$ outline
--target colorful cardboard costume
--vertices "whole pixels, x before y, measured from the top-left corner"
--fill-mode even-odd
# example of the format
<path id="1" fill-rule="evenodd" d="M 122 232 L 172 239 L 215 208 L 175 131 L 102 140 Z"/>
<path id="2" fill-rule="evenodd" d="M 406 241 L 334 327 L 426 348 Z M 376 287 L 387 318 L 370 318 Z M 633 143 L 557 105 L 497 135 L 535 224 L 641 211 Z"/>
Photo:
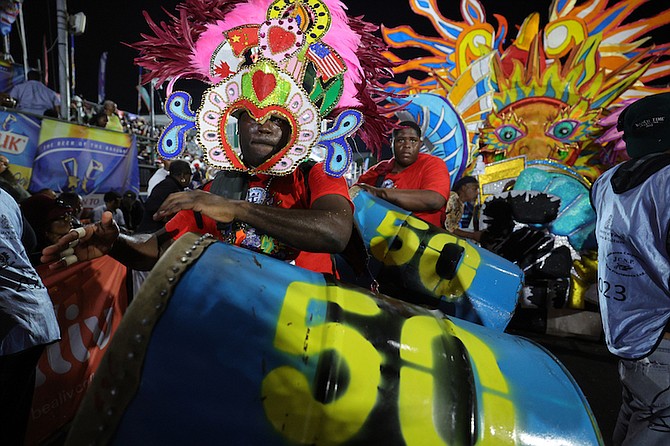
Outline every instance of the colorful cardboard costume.
<path id="1" fill-rule="evenodd" d="M 404 84 L 387 83 L 389 91 L 412 94 L 407 110 L 424 129 L 435 154 L 444 158 L 451 171 L 460 173 L 452 181 L 475 168 L 475 160 L 479 157 L 487 165 L 479 170 L 482 197 L 499 198 L 488 210 L 505 221 L 494 222 L 491 214 L 482 219 L 501 231 L 485 246 L 502 255 L 506 252 L 525 269 L 527 283 L 553 281 L 562 283 L 558 288 L 546 285 L 534 300 L 544 300 L 559 288 L 565 291 L 553 301 L 576 308 L 587 307 L 584 297 L 595 276 L 592 247 L 594 216 L 589 204 L 589 187 L 602 171 L 627 157 L 621 135 L 616 129 L 618 113 L 635 99 L 651 94 L 670 90 L 667 86 L 652 86 L 670 74 L 669 42 L 651 42 L 647 35 L 655 29 L 670 24 L 670 13 L 666 10 L 654 16 L 631 21 L 643 2 L 597 0 L 585 2 L 553 1 L 543 28 L 538 12 L 528 16 L 513 39 L 507 44 L 509 26 L 504 16 L 495 15 L 497 25 L 490 23 L 479 0 L 461 0 L 462 21 L 443 17 L 434 1 L 409 0 L 411 9 L 431 21 L 440 38 L 421 36 L 407 25 L 383 30 L 384 38 L 393 49 L 412 47 L 428 51 L 430 55 L 403 61 L 394 52 L 386 55 L 397 64 L 393 72 L 411 75 Z M 554 200 L 560 200 L 559 221 L 539 223 L 521 222 L 510 214 L 518 202 L 536 199 L 537 192 L 544 194 L 548 212 Z M 553 255 L 560 259 L 547 280 L 545 267 Z M 505 245 L 518 247 L 519 239 L 527 242 L 526 249 L 506 249 Z M 502 186 L 514 191 L 514 195 L 502 195 Z M 534 169 L 523 177 L 518 176 L 528 167 Z M 566 251 L 573 264 L 564 262 Z M 522 169 L 516 169 L 520 158 Z"/>
<path id="2" fill-rule="evenodd" d="M 389 82 L 386 87 L 397 92 L 416 94 L 430 93 L 441 96 L 457 107 L 465 96 L 472 107 L 458 109 L 463 121 L 472 124 L 466 127 L 470 136 L 469 158 L 471 163 L 479 151 L 480 145 L 489 162 L 524 154 L 529 159 L 551 159 L 576 168 L 592 180 L 601 171 L 588 162 L 595 154 L 600 155 L 596 161 L 609 165 L 621 158 L 622 148 L 615 137 L 600 141 L 608 144 L 604 147 L 594 142 L 602 133 L 602 125 L 611 126 L 612 121 L 601 121 L 622 108 L 632 98 L 639 98 L 652 93 L 666 91 L 668 87 L 651 87 L 654 82 L 670 74 L 670 61 L 667 57 L 670 44 L 661 42 L 651 46 L 645 34 L 670 23 L 670 15 L 666 12 L 632 22 L 628 20 L 643 3 L 635 2 L 592 1 L 577 6 L 575 2 L 554 1 L 551 6 L 547 24 L 540 30 L 540 15 L 534 12 L 524 21 L 511 45 L 505 46 L 509 24 L 503 16 L 496 15 L 497 28 L 488 22 L 483 6 L 476 0 L 461 0 L 462 21 L 448 19 L 440 13 L 435 2 L 410 1 L 411 10 L 431 20 L 440 38 L 420 36 L 407 25 L 383 30 L 384 38 L 392 48 L 419 48 L 432 54 L 404 61 L 391 52 L 387 56 L 398 64 L 393 72 L 411 75 L 404 84 Z M 436 114 L 445 113 L 441 108 L 432 111 Z M 480 127 L 483 141 L 477 141 Z M 410 77 L 417 72 L 423 79 Z"/>
<path id="3" fill-rule="evenodd" d="M 169 82 L 166 112 L 173 120 L 159 140 L 159 153 L 166 158 L 174 158 L 182 152 L 184 134 L 196 127 L 198 143 L 203 149 L 206 162 L 218 169 L 286 176 L 315 152 L 325 161 L 324 168 L 329 175 L 342 176 L 347 170 L 353 156 L 347 140 L 360 128 L 360 136 L 369 148 L 379 148 L 388 131 L 388 124 L 377 104 L 387 96 L 376 79 L 389 74 L 390 63 L 379 54 L 384 44 L 370 33 L 376 28 L 358 18 L 349 18 L 339 0 L 274 0 L 224 1 L 188 0 L 178 6 L 179 16 L 159 26 L 146 17 L 156 36 L 132 45 L 141 52 L 136 62 L 150 72 L 150 78 Z M 261 123 L 273 116 L 281 117 L 291 124 L 290 141 L 268 160 L 253 169 L 246 166 L 226 129 L 229 118 L 244 110 Z M 173 85 L 179 78 L 196 78 L 210 84 L 196 113 L 190 110 L 191 97 L 185 92 L 172 92 Z"/>

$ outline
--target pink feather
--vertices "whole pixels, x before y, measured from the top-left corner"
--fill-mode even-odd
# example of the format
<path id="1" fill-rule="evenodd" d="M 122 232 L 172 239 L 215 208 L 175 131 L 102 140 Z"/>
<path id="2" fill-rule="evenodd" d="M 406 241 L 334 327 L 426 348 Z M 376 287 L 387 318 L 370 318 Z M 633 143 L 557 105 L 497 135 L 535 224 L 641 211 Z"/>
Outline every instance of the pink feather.
<path id="1" fill-rule="evenodd" d="M 266 11 L 272 0 L 186 0 L 175 8 L 179 16 L 168 14 L 170 21 L 157 24 L 145 13 L 148 24 L 155 36 L 142 34 L 143 41 L 130 45 L 141 53 L 134 61 L 148 71 L 144 82 L 156 78 L 160 84 L 169 78 L 180 77 L 198 79 L 211 84 L 222 80 L 210 76 L 209 71 L 211 56 L 223 39 L 222 32 L 248 23 L 262 23 L 266 18 Z M 378 30 L 377 26 L 364 21 L 362 17 L 351 18 L 346 15 L 347 7 L 339 0 L 323 0 L 331 14 L 331 26 L 323 40 L 341 56 L 348 68 L 344 76 L 344 88 L 342 96 L 333 114 L 344 108 L 357 108 L 365 115 L 365 122 L 359 133 L 369 150 L 378 151 L 390 132 L 391 126 L 387 113 L 380 105 L 390 95 L 382 88 L 381 79 L 392 77 L 391 69 L 393 64 L 381 55 L 387 46 L 374 33 Z"/>
<path id="2" fill-rule="evenodd" d="M 323 41 L 334 49 L 344 60 L 348 68 L 344 76 L 344 91 L 338 107 L 352 107 L 359 106 L 360 102 L 356 100 L 357 90 L 356 85 L 360 83 L 363 75 L 360 63 L 356 54 L 356 50 L 360 44 L 362 38 L 351 29 L 345 6 L 338 0 L 323 0 L 331 14 L 331 25 Z M 207 24 L 207 29 L 200 36 L 193 49 L 190 59 L 191 66 L 195 67 L 201 75 L 209 78 L 210 83 L 220 82 L 220 78 L 209 76 L 210 58 L 223 39 L 223 32 L 239 26 L 251 23 L 261 23 L 266 20 L 266 11 L 273 0 L 251 0 L 247 3 L 239 5 L 222 20 Z"/>
<path id="3" fill-rule="evenodd" d="M 602 134 L 595 142 L 601 145 L 601 161 L 606 165 L 611 166 L 623 159 L 629 159 L 626 150 L 625 142 L 623 139 L 623 132 L 617 129 L 617 125 L 618 119 L 624 109 L 638 99 L 627 99 L 621 102 L 621 106 L 616 108 L 608 115 L 598 121 L 598 125 L 605 131 Z"/>

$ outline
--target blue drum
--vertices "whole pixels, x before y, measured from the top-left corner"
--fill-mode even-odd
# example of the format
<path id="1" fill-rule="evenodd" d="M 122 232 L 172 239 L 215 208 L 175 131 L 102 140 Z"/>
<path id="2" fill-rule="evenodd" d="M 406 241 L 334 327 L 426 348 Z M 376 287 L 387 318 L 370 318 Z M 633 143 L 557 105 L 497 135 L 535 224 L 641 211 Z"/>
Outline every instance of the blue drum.
<path id="1" fill-rule="evenodd" d="M 188 233 L 174 244 L 154 268 L 118 329 L 71 428 L 67 444 L 166 445 L 207 444 L 252 445 L 404 445 L 536 444 L 589 445 L 603 444 L 585 397 L 569 374 L 556 359 L 535 343 L 382 295 L 377 295 L 271 258 Z"/>
<path id="2" fill-rule="evenodd" d="M 415 217 L 409 212 L 359 189 L 352 196 L 355 207 L 354 218 L 370 256 L 369 269 L 381 286 L 381 291 L 397 298 L 438 308 L 450 315 L 502 331 L 506 328 L 515 311 L 524 276 L 519 266 L 473 243 Z"/>

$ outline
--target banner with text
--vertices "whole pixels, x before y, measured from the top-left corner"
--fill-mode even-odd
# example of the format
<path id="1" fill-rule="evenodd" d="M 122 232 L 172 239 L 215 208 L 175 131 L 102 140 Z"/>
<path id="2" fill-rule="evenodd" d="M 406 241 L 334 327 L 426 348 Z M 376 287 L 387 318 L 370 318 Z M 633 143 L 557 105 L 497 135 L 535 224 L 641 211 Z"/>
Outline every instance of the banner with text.
<path id="1" fill-rule="evenodd" d="M 126 190 L 139 191 L 139 172 L 135 137 L 129 134 L 45 119 L 42 124 L 36 156 L 34 162 L 31 190 L 50 188 L 56 191 L 74 191 L 84 196 L 97 193 L 102 194 L 112 190 L 122 194 Z"/>
<path id="2" fill-rule="evenodd" d="M 112 335 L 116 331 L 127 305 L 126 279 L 126 267 L 110 257 L 106 256 L 95 260 L 76 265 L 56 273 L 50 272 L 45 265 L 37 269 L 52 299 L 61 331 L 61 341 L 47 347 L 38 365 L 35 391 L 28 430 L 27 444 L 38 444 L 47 439 L 72 420 L 104 353 Z"/>
<path id="3" fill-rule="evenodd" d="M 21 185 L 27 189 L 31 179 L 33 162 L 36 154 L 37 146 L 40 130 L 40 120 L 26 116 L 20 113 L 0 111 L 0 154 L 6 156 L 10 163 L 10 169 Z"/>

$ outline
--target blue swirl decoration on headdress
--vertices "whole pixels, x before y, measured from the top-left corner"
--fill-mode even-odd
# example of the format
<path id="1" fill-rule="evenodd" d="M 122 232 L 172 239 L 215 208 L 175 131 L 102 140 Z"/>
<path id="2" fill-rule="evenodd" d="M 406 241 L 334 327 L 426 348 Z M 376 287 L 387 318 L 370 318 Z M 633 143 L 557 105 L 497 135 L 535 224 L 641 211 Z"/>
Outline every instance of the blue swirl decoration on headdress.
<path id="1" fill-rule="evenodd" d="M 345 174 L 352 160 L 352 150 L 346 138 L 353 136 L 363 123 L 363 116 L 361 112 L 351 109 L 347 109 L 338 115 L 333 126 L 322 134 L 320 139 L 317 145 L 325 148 L 327 153 L 325 162 L 323 167 L 326 174 L 335 177 L 340 177 Z"/>
<path id="2" fill-rule="evenodd" d="M 191 111 L 191 96 L 185 92 L 179 91 L 174 93 L 167 99 L 166 109 L 166 113 L 170 118 L 171 122 L 163 132 L 159 140 L 157 149 L 161 157 L 169 159 L 179 156 L 183 151 L 185 147 L 185 137 L 187 132 L 195 127 L 195 113 Z"/>

